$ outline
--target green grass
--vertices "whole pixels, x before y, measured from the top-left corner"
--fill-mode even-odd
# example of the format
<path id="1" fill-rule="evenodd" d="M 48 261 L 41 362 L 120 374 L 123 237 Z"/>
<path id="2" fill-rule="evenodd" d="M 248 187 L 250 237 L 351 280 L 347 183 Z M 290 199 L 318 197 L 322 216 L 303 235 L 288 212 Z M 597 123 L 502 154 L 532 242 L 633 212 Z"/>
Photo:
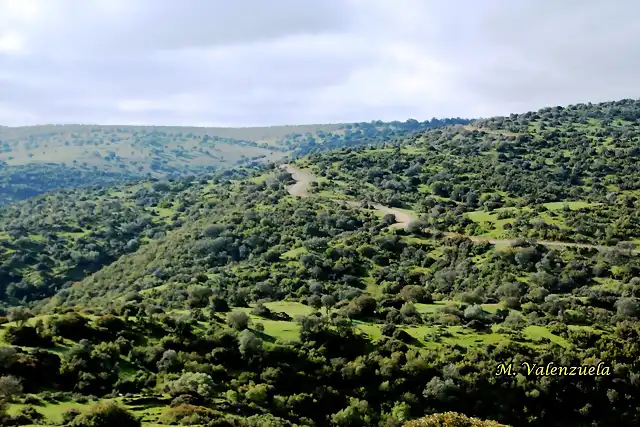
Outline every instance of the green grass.
<path id="1" fill-rule="evenodd" d="M 588 202 L 582 201 L 573 201 L 571 202 L 553 202 L 542 204 L 549 210 L 562 210 L 566 204 L 571 210 L 577 210 L 594 206 L 596 204 Z"/>
<path id="2" fill-rule="evenodd" d="M 279 321 L 261 318 L 255 316 L 251 316 L 253 323 L 262 323 L 264 326 L 264 333 L 274 338 L 286 341 L 298 341 L 300 336 L 300 325 L 294 321 Z"/>
<path id="3" fill-rule="evenodd" d="M 56 424 L 60 424 L 62 421 L 62 417 L 63 413 L 72 409 L 77 409 L 81 411 L 85 410 L 94 403 L 87 403 L 83 404 L 71 401 L 67 402 L 47 403 L 42 406 L 35 406 L 36 410 L 45 416 L 48 422 Z M 11 415 L 17 414 L 20 410 L 29 405 L 19 404 L 11 404 L 8 409 L 8 413 Z M 45 425 L 52 425 L 50 424 L 42 424 Z"/>
<path id="4" fill-rule="evenodd" d="M 307 315 L 313 313 L 314 309 L 308 306 L 298 302 L 282 301 L 277 301 L 275 302 L 270 302 L 265 304 L 266 307 L 273 311 L 282 312 L 286 313 L 292 317 L 300 315 Z"/>
<path id="5" fill-rule="evenodd" d="M 382 325 L 359 322 L 354 322 L 356 327 L 368 335 L 370 339 L 375 340 L 379 339 L 382 335 L 381 330 Z"/>
<path id="6" fill-rule="evenodd" d="M 490 304 L 481 304 L 481 307 L 487 312 L 495 314 L 497 310 L 503 308 L 503 305 L 500 303 L 492 303 Z"/>
<path id="7" fill-rule="evenodd" d="M 435 303 L 429 304 L 416 303 L 414 305 L 417 311 L 422 314 L 425 313 L 433 313 L 449 305 L 457 305 L 457 303 L 453 301 L 436 301 Z"/>
<path id="8" fill-rule="evenodd" d="M 42 406 L 35 406 L 36 410 L 46 417 L 42 424 L 36 426 L 45 426 L 60 425 L 62 422 L 62 417 L 64 413 L 72 409 L 78 410 L 82 412 L 87 410 L 97 402 L 79 403 L 70 401 L 65 402 L 47 403 Z M 163 425 L 155 422 L 168 407 L 164 405 L 158 406 L 151 405 L 147 406 L 134 406 L 123 404 L 122 398 L 113 399 L 134 413 L 142 422 L 142 426 L 147 427 L 158 427 Z M 16 415 L 20 410 L 29 405 L 19 404 L 11 404 L 8 409 L 9 415 Z"/>
<path id="9" fill-rule="evenodd" d="M 299 247 L 290 250 L 282 254 L 281 257 L 283 259 L 297 259 L 301 256 L 309 252 L 308 251 L 305 247 Z"/>
<path id="10" fill-rule="evenodd" d="M 363 280 L 366 284 L 366 291 L 370 294 L 374 296 L 380 296 L 381 292 L 380 288 L 373 277 L 372 276 L 368 276 L 363 279 Z"/>
<path id="11" fill-rule="evenodd" d="M 505 225 L 514 222 L 516 218 L 510 218 L 498 219 L 497 210 L 493 212 L 483 211 L 477 211 L 469 212 L 465 215 L 472 221 L 479 224 L 488 229 L 486 233 L 485 233 L 480 236 L 496 238 L 501 237 L 504 230 Z"/>
<path id="12" fill-rule="evenodd" d="M 253 183 L 258 184 L 262 183 L 266 181 L 270 178 L 274 177 L 276 175 L 273 173 L 266 173 L 268 174 L 263 174 L 256 177 L 250 178 L 249 181 Z"/>
<path id="13" fill-rule="evenodd" d="M 553 342 L 563 346 L 567 346 L 568 342 L 563 338 L 553 334 L 545 327 L 536 325 L 530 325 L 525 328 L 524 331 L 525 336 L 531 339 L 536 340 L 542 338 L 549 338 Z"/>

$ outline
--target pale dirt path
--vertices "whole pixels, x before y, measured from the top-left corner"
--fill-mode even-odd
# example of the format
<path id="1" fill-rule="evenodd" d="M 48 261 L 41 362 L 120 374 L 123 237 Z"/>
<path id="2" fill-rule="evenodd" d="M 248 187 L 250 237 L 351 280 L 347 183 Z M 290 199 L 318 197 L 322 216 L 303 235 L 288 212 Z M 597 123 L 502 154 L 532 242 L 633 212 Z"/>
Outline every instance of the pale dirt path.
<path id="1" fill-rule="evenodd" d="M 298 197 L 308 197 L 311 183 L 315 181 L 315 177 L 311 172 L 303 170 L 293 165 L 287 164 L 282 164 L 281 168 L 288 171 L 292 176 L 296 183 L 288 187 L 288 190 L 291 195 Z M 386 214 L 394 214 L 397 222 L 390 227 L 406 229 L 411 222 L 419 219 L 404 211 L 392 208 L 379 204 L 373 204 L 372 207 Z M 494 239 L 478 236 L 473 236 L 448 232 L 442 232 L 442 234 L 448 237 L 459 237 L 466 238 L 477 243 L 485 242 L 494 245 L 511 245 L 517 242 L 517 239 Z M 536 243 L 549 247 L 565 247 L 584 248 L 602 250 L 612 248 L 606 246 L 568 242 L 550 241 L 541 241 L 537 240 Z M 357 208 L 361 205 L 360 201 L 336 199 L 330 199 L 334 201 L 347 204 L 348 206 Z M 437 232 L 437 230 L 428 230 L 432 232 Z M 639 253 L 640 251 L 634 251 L 634 253 Z"/>
<path id="2" fill-rule="evenodd" d="M 379 204 L 373 204 L 374 208 L 386 214 L 391 214 L 395 216 L 396 222 L 395 224 L 391 225 L 391 228 L 401 228 L 406 229 L 411 222 L 417 220 L 417 217 L 412 217 L 409 213 L 396 209 L 392 208 Z"/>
<path id="3" fill-rule="evenodd" d="M 284 164 L 280 167 L 289 172 L 292 176 L 296 183 L 288 187 L 288 190 L 291 195 L 297 197 L 308 197 L 309 195 L 308 191 L 312 182 L 315 181 L 314 175 L 307 171 L 302 170 L 295 166 L 288 164 Z"/>

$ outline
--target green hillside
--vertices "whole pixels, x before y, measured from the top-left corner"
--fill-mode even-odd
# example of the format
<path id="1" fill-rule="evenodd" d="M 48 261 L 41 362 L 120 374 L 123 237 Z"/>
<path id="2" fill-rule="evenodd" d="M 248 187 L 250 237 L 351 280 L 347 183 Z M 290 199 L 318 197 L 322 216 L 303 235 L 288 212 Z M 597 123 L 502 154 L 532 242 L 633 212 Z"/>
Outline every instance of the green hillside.
<path id="1" fill-rule="evenodd" d="M 124 425 L 269 426 L 398 426 L 422 417 L 412 425 L 499 425 L 484 419 L 515 426 L 631 426 L 640 424 L 640 396 L 635 392 L 640 374 L 640 259 L 637 251 L 639 204 L 640 100 L 562 107 L 367 140 L 354 140 L 353 146 L 311 152 L 286 165 L 267 163 L 167 181 L 149 181 L 98 188 L 66 189 L 0 208 L 0 269 L 1 299 L 0 398 L 9 405 L 3 419 L 36 424 L 86 425 L 108 416 Z"/>
<path id="2" fill-rule="evenodd" d="M 52 190 L 90 185 L 101 185 L 125 182 L 147 177 L 164 178 L 200 173 L 237 166 L 259 164 L 283 158 L 346 146 L 355 146 L 406 135 L 411 132 L 452 123 L 469 123 L 461 118 L 429 121 L 383 122 L 243 128 L 221 128 L 73 125 L 52 125 L 10 128 L 0 126 L 0 203 L 19 200 Z"/>

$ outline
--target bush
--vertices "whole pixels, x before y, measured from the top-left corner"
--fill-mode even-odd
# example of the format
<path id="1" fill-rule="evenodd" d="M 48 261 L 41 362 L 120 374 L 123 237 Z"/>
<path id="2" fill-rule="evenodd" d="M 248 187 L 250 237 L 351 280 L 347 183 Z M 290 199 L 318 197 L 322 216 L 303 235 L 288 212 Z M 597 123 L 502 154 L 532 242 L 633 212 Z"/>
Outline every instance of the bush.
<path id="1" fill-rule="evenodd" d="M 453 412 L 443 413 L 430 415 L 423 418 L 407 422 L 403 427 L 508 427 L 508 426 L 492 421 L 486 421 L 475 418 L 469 417 L 465 415 Z"/>
<path id="2" fill-rule="evenodd" d="M 28 406 L 21 409 L 16 415 L 12 417 L 12 421 L 13 425 L 25 425 L 40 424 L 44 418 L 43 414 L 39 413 L 33 406 Z"/>
<path id="3" fill-rule="evenodd" d="M 81 411 L 75 408 L 72 408 L 62 413 L 62 423 L 63 425 L 67 425 L 74 421 L 80 414 L 81 416 Z"/>
<path id="4" fill-rule="evenodd" d="M 230 327 L 234 329 L 239 331 L 248 328 L 249 319 L 248 315 L 244 312 L 238 311 L 228 313 L 227 318 L 227 322 Z"/>
<path id="5" fill-rule="evenodd" d="M 178 424 L 183 425 L 206 425 L 214 419 L 219 417 L 218 413 L 208 408 L 189 404 L 181 404 L 181 405 L 167 409 L 160 418 L 160 423 L 165 424 L 174 425 Z"/>
<path id="6" fill-rule="evenodd" d="M 271 311 L 263 304 L 259 303 L 251 310 L 251 314 L 257 316 L 269 319 L 271 315 Z"/>
<path id="7" fill-rule="evenodd" d="M 108 401 L 94 406 L 87 412 L 76 417 L 69 424 L 70 427 L 110 427 L 114 426 L 121 427 L 141 427 L 141 422 L 137 418 L 126 409 L 111 401 Z"/>
<path id="8" fill-rule="evenodd" d="M 28 395 L 23 399 L 23 403 L 29 405 L 35 405 L 40 406 L 44 405 L 44 403 L 39 397 L 32 395 Z"/>
<path id="9" fill-rule="evenodd" d="M 184 405 L 196 405 L 198 401 L 198 399 L 192 396 L 187 394 L 183 394 L 176 397 L 172 400 L 170 405 L 172 408 Z"/>
<path id="10" fill-rule="evenodd" d="M 54 346 L 51 337 L 40 335 L 38 331 L 32 326 L 23 325 L 21 326 L 9 327 L 5 334 L 5 341 L 10 344 L 18 346 L 33 347 L 43 347 L 45 348 Z"/>
<path id="11" fill-rule="evenodd" d="M 202 373 L 196 373 L 186 372 L 179 379 L 167 383 L 166 390 L 170 395 L 176 397 L 182 395 L 190 395 L 196 398 L 207 399 L 213 396 L 215 385 L 210 375 Z"/>

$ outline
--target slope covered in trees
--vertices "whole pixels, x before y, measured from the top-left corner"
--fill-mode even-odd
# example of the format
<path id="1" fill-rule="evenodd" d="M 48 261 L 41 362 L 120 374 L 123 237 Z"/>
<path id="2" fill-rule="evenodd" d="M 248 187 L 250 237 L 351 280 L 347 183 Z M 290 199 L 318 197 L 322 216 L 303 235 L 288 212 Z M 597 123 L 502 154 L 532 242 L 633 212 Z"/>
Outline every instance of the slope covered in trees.
<path id="1" fill-rule="evenodd" d="M 611 245 L 640 238 L 640 224 L 635 219 L 640 215 L 640 165 L 637 161 L 640 150 L 640 101 L 624 100 L 605 104 L 548 108 L 538 112 L 477 121 L 471 125 L 450 127 L 414 134 L 401 144 L 391 145 L 384 149 L 344 150 L 311 158 L 312 170 L 324 178 L 317 188 L 319 192 L 332 192 L 414 210 L 428 226 L 440 230 L 489 237 L 520 237 Z"/>
<path id="2" fill-rule="evenodd" d="M 208 128 L 133 126 L 55 125 L 12 128 L 0 126 L 0 203 L 20 200 L 48 191 L 85 185 L 102 185 L 128 181 L 143 177 L 165 178 L 206 172 L 241 165 L 247 166 L 279 159 L 287 155 L 295 156 L 347 146 L 355 146 L 407 135 L 412 132 L 454 123 L 469 123 L 462 119 L 434 119 L 430 121 L 383 122 L 243 128 Z"/>
<path id="3" fill-rule="evenodd" d="M 318 153 L 296 160 L 295 165 L 316 175 L 307 192 L 288 192 L 294 177 L 274 164 L 190 178 L 53 193 L 7 206 L 0 213 L 0 273 L 5 285 L 0 366 L 0 400 L 12 399 L 7 412 L 12 419 L 44 413 L 55 421 L 77 423 L 102 411 L 121 412 L 109 406 L 88 409 L 97 400 L 114 399 L 146 424 L 400 427 L 410 420 L 427 416 L 413 425 L 496 425 L 451 414 L 428 416 L 451 411 L 512 426 L 632 426 L 640 424 L 640 396 L 635 392 L 639 376 L 640 258 L 631 246 L 637 239 L 637 166 L 633 160 L 638 144 L 638 101 L 556 108 L 421 132 L 388 144 Z M 584 375 L 546 375 L 533 367 L 582 367 Z M 393 227 L 398 208 L 414 219 L 404 227 Z M 541 245 L 535 239 L 587 243 L 594 246 Z M 490 244 L 490 238 L 505 238 L 509 244 Z M 85 412 L 61 414 L 71 406 Z M 551 125 L 558 134 L 545 134 Z"/>

